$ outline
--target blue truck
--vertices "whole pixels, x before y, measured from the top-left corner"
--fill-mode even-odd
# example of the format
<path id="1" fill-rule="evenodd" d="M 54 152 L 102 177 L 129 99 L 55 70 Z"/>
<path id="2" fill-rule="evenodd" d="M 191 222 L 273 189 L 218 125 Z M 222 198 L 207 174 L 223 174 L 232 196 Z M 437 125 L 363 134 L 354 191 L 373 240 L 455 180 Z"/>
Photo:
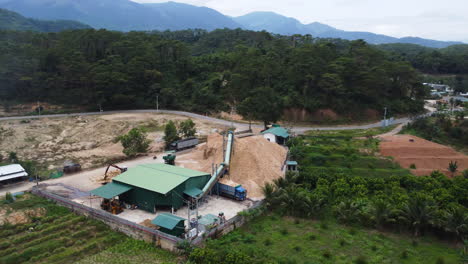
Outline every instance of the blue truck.
<path id="1" fill-rule="evenodd" d="M 213 189 L 213 193 L 219 195 L 223 196 L 240 201 L 242 201 L 246 200 L 247 196 L 247 190 L 242 187 L 241 185 L 233 186 L 228 185 L 217 182 Z"/>

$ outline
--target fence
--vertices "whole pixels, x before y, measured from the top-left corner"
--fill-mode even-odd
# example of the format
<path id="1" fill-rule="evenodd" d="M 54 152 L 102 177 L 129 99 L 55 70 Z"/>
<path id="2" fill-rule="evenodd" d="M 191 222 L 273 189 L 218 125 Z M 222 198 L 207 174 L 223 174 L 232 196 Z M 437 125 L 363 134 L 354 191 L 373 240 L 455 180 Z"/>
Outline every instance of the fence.
<path id="1" fill-rule="evenodd" d="M 57 203 L 70 209 L 76 213 L 92 217 L 105 223 L 113 229 L 124 233 L 133 238 L 155 244 L 157 246 L 170 251 L 178 251 L 177 244 L 183 239 L 172 236 L 154 229 L 149 228 L 126 220 L 115 216 L 107 212 L 88 207 L 51 193 L 42 190 L 35 186 L 33 187 L 31 192 L 34 194 L 56 202 Z"/>
<path id="2" fill-rule="evenodd" d="M 101 221 L 108 225 L 113 229 L 124 233 L 133 238 L 146 241 L 167 250 L 177 252 L 177 244 L 185 240 L 169 235 L 160 231 L 143 226 L 118 217 L 107 212 L 89 207 L 72 201 L 65 198 L 40 189 L 40 187 L 34 186 L 31 191 L 34 194 L 53 201 L 72 210 L 73 212 L 91 217 Z M 216 238 L 226 234 L 243 225 L 246 221 L 244 216 L 237 215 L 224 223 L 212 229 L 202 236 L 200 236 L 191 241 L 193 245 L 201 245 L 206 238 Z M 262 201 L 258 201 L 248 210 L 253 210 L 258 208 L 262 205 Z"/>
<path id="3" fill-rule="evenodd" d="M 237 215 L 236 216 L 228 220 L 223 224 L 221 224 L 210 230 L 206 233 L 201 236 L 198 237 L 192 241 L 192 244 L 200 246 L 207 238 L 218 238 L 232 231 L 246 223 L 247 221 L 245 216 Z M 260 207 L 263 203 L 263 201 L 260 201 L 255 203 L 252 207 L 247 210 L 249 211 L 254 210 Z"/>

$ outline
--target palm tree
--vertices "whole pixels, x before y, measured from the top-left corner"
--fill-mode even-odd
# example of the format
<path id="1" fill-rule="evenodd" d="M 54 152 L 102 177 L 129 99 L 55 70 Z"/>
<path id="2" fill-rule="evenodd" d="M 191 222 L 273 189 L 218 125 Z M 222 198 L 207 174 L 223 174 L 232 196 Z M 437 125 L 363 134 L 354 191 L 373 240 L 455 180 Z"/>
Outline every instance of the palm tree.
<path id="1" fill-rule="evenodd" d="M 442 222 L 444 230 L 451 233 L 455 234 L 456 238 L 460 239 L 463 241 L 468 232 L 468 215 L 466 212 L 466 208 L 460 206 L 458 207 L 449 209 L 444 213 Z"/>
<path id="2" fill-rule="evenodd" d="M 419 236 L 421 231 L 425 229 L 429 225 L 433 223 L 434 215 L 435 217 L 435 212 L 434 208 L 431 203 L 430 203 L 424 199 L 420 198 L 412 198 L 408 203 L 401 211 L 400 219 L 406 222 L 414 231 L 414 236 Z"/>
<path id="3" fill-rule="evenodd" d="M 342 202 L 335 207 L 335 213 L 336 215 L 338 220 L 344 223 L 350 223 L 354 222 L 358 220 L 361 208 L 359 204 L 353 201 L 347 200 Z"/>
<path id="4" fill-rule="evenodd" d="M 452 177 L 453 177 L 458 169 L 458 165 L 457 161 L 453 162 L 452 160 L 449 164 L 448 170 L 452 173 Z"/>
<path id="5" fill-rule="evenodd" d="M 266 183 L 262 188 L 262 191 L 265 198 L 265 203 L 266 207 L 270 207 L 274 205 L 275 203 L 275 194 L 277 190 L 277 189 L 274 184 L 270 183 Z"/>
<path id="6" fill-rule="evenodd" d="M 383 200 L 379 199 L 374 202 L 372 207 L 370 211 L 371 215 L 371 219 L 375 222 L 377 228 L 381 228 L 386 224 L 391 222 L 395 222 L 395 220 L 393 216 L 395 212 L 394 208 L 388 203 Z"/>

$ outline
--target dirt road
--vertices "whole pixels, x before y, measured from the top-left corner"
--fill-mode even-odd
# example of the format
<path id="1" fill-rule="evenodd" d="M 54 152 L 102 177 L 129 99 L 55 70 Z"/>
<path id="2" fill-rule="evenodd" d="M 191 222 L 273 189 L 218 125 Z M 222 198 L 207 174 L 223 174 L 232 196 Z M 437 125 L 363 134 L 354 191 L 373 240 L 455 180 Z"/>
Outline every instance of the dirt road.
<path id="1" fill-rule="evenodd" d="M 117 111 L 97 112 L 62 114 L 51 115 L 33 116 L 23 116 L 5 117 L 1 117 L 0 121 L 5 120 L 22 120 L 29 119 L 50 118 L 61 117 L 84 116 L 91 116 L 112 114 L 135 113 L 154 113 L 179 115 L 207 121 L 225 126 L 232 126 L 242 129 L 248 128 L 248 124 L 244 123 L 230 121 L 197 114 L 183 111 L 161 110 L 149 110 L 129 110 Z M 303 126 L 294 126 L 290 129 L 297 134 L 303 134 L 308 131 L 313 130 L 319 130 L 323 131 L 332 130 L 344 130 L 365 129 L 381 127 L 381 122 L 364 125 L 340 126 L 325 127 Z M 402 118 L 398 119 L 395 119 L 394 124 L 402 124 L 410 121 L 410 118 Z M 252 127 L 257 128 L 263 128 L 263 125 L 257 124 L 252 124 Z"/>
<path id="2" fill-rule="evenodd" d="M 95 181 L 100 178 L 104 175 L 107 165 L 99 168 L 84 171 L 70 175 L 67 175 L 57 179 L 52 179 L 40 182 L 43 183 L 50 184 L 54 184 L 61 183 L 67 185 L 72 186 L 86 192 L 92 190 L 102 185 Z M 139 165 L 143 164 L 162 163 L 164 162 L 162 158 L 163 153 L 156 153 L 157 159 L 153 159 L 153 157 L 144 157 L 124 162 L 119 163 L 118 166 L 123 166 L 129 168 Z M 26 191 L 36 184 L 35 183 L 27 182 L 28 183 L 17 184 L 10 187 L 5 187 L 0 189 L 0 196 L 4 196 L 8 192 L 14 193 L 15 192 Z"/>

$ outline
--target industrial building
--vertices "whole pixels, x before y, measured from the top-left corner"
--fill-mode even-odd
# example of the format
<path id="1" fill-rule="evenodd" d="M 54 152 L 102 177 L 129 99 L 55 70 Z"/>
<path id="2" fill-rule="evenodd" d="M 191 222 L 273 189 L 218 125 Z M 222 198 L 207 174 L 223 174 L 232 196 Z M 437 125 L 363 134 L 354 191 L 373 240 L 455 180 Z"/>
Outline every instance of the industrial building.
<path id="1" fill-rule="evenodd" d="M 128 205 L 135 206 L 143 210 L 150 212 L 155 213 L 158 208 L 166 209 L 170 208 L 176 210 L 184 205 L 184 200 L 188 200 L 190 197 L 195 198 L 202 194 L 202 190 L 210 179 L 211 175 L 207 173 L 179 167 L 163 164 L 149 164 L 147 165 L 140 165 L 130 169 L 114 178 L 111 183 L 105 185 L 92 191 L 91 194 L 107 199 L 118 197 L 119 201 L 123 202 Z"/>
<path id="2" fill-rule="evenodd" d="M 22 166 L 18 164 L 10 164 L 12 165 L 0 166 L 0 184 L 6 184 L 20 181 L 25 180 L 28 176 L 28 174 Z"/>
<path id="3" fill-rule="evenodd" d="M 273 125 L 273 127 L 267 130 L 262 132 L 263 135 L 268 141 L 280 144 L 280 145 L 284 145 L 286 143 L 290 136 L 287 130 L 277 125 Z"/>

